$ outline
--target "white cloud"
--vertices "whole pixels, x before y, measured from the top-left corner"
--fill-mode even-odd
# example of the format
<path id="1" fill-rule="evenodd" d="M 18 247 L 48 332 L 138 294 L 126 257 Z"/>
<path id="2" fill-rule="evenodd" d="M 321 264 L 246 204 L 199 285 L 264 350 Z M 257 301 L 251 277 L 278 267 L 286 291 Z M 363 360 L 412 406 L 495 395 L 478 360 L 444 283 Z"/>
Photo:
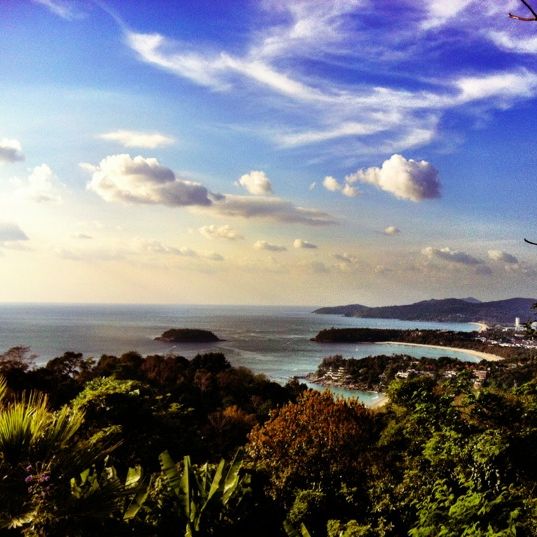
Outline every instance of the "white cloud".
<path id="1" fill-rule="evenodd" d="M 330 176 L 326 176 L 322 183 L 324 187 L 328 190 L 332 192 L 340 192 L 347 197 L 355 197 L 361 194 L 359 189 L 346 182 L 342 186 L 334 177 Z"/>
<path id="2" fill-rule="evenodd" d="M 157 33 L 147 34 L 132 32 L 126 32 L 126 39 L 127 45 L 138 54 L 141 61 L 154 65 L 164 70 L 189 79 L 201 85 L 211 87 L 215 89 L 224 89 L 227 85 L 221 79 L 221 72 L 226 69 L 219 55 L 206 55 L 191 51 L 185 51 L 186 45 L 174 43 Z M 182 52 L 174 52 L 174 48 L 182 49 Z"/>
<path id="3" fill-rule="evenodd" d="M 400 233 L 400 229 L 395 226 L 389 226 L 384 229 L 384 234 L 387 235 L 392 236 L 397 235 Z"/>
<path id="4" fill-rule="evenodd" d="M 330 126 L 324 129 L 290 133 L 279 134 L 276 139 L 280 145 L 290 147 L 301 145 L 323 142 L 339 138 L 348 137 L 358 137 L 367 136 L 387 130 L 390 126 L 391 122 L 378 120 L 374 122 L 366 122 L 362 123 L 349 121 L 340 125 Z"/>
<path id="5" fill-rule="evenodd" d="M 508 264 L 518 264 L 518 259 L 513 255 L 503 251 L 499 250 L 488 250 L 488 257 L 492 260 L 498 262 L 502 262 Z"/>
<path id="6" fill-rule="evenodd" d="M 225 198 L 214 203 L 210 210 L 225 216 L 230 217 L 259 218 L 271 220 L 279 222 L 301 224 L 315 226 L 333 225 L 337 223 L 336 219 L 327 213 L 314 209 L 305 208 L 294 205 L 292 202 L 275 197 L 247 196 L 226 195 Z"/>
<path id="7" fill-rule="evenodd" d="M 487 35 L 496 46 L 501 49 L 519 53 L 532 54 L 537 54 L 537 36 L 526 37 L 522 38 L 513 36 L 513 35 L 503 31 L 490 31 Z"/>
<path id="8" fill-rule="evenodd" d="M 212 239 L 220 239 L 235 240 L 241 239 L 245 238 L 241 235 L 229 225 L 224 225 L 218 226 L 214 225 L 209 225 L 199 228 L 200 233 L 207 238 Z"/>
<path id="9" fill-rule="evenodd" d="M 23 241 L 28 240 L 28 236 L 24 232 L 17 224 L 6 222 L 0 222 L 0 242 L 4 242 Z"/>
<path id="10" fill-rule="evenodd" d="M 93 236 L 90 235 L 85 233 L 80 232 L 72 235 L 73 240 L 74 239 L 81 240 L 89 240 L 93 239 Z"/>
<path id="11" fill-rule="evenodd" d="M 63 0 L 31 0 L 36 4 L 42 5 L 43 6 L 56 15 L 67 20 L 73 20 L 80 17 L 81 15 L 74 7 L 73 5 Z"/>
<path id="12" fill-rule="evenodd" d="M 354 264 L 358 263 L 358 259 L 357 257 L 347 253 L 348 252 L 344 252 L 340 254 L 337 253 L 332 255 L 333 258 L 341 262 L 349 264 Z"/>
<path id="13" fill-rule="evenodd" d="M 323 181 L 322 183 L 324 187 L 328 190 L 332 192 L 336 192 L 341 190 L 342 188 L 341 184 L 334 177 L 330 176 L 326 176 Z"/>
<path id="14" fill-rule="evenodd" d="M 449 20 L 458 15 L 462 11 L 471 5 L 476 0 L 427 0 L 424 2 L 427 13 L 427 18 L 422 24 L 422 28 L 427 29 L 432 29 L 444 24 Z"/>
<path id="15" fill-rule="evenodd" d="M 352 197 L 356 197 L 361 194 L 361 191 L 356 187 L 355 187 L 348 183 L 345 183 L 345 184 L 341 191 L 344 196 L 354 198 Z"/>
<path id="16" fill-rule="evenodd" d="M 398 198 L 417 202 L 427 199 L 440 198 L 440 183 L 437 170 L 427 161 L 416 161 L 412 159 L 407 160 L 403 155 L 394 154 L 391 158 L 385 161 L 382 166 L 359 170 L 355 173 L 347 176 L 346 180 L 350 183 L 358 181 L 371 184 L 393 195 Z"/>
<path id="17" fill-rule="evenodd" d="M 176 207 L 183 206 L 207 206 L 212 204 L 215 195 L 210 193 L 204 186 L 198 183 L 176 177 L 172 170 L 160 164 L 157 159 L 138 156 L 133 158 L 127 154 L 119 154 L 106 157 L 96 166 L 89 164 L 80 165 L 92 173 L 92 178 L 87 187 L 108 202 L 121 202 L 148 204 L 159 204 Z"/>
<path id="18" fill-rule="evenodd" d="M 117 142 L 125 147 L 130 148 L 136 147 L 143 148 L 152 149 L 173 144 L 176 140 L 174 138 L 158 133 L 149 133 L 140 131 L 119 130 L 101 134 L 98 137 L 104 140 Z"/>
<path id="19" fill-rule="evenodd" d="M 319 247 L 318 246 L 308 241 L 300 239 L 295 239 L 293 243 L 293 247 L 297 249 L 316 249 Z"/>
<path id="20" fill-rule="evenodd" d="M 157 240 L 135 239 L 134 242 L 134 247 L 136 251 L 140 251 L 145 253 L 193 258 L 200 258 L 212 261 L 222 261 L 225 259 L 221 255 L 215 252 L 199 252 L 188 247 L 177 247 L 166 245 Z"/>
<path id="21" fill-rule="evenodd" d="M 13 139 L 1 138 L 0 141 L 0 163 L 23 161 L 25 158 L 22 152 L 22 148 L 21 143 L 17 140 Z"/>
<path id="22" fill-rule="evenodd" d="M 245 91 L 248 96 L 272 107 L 279 112 L 292 106 L 303 120 L 282 119 L 282 114 L 275 114 L 274 126 L 255 130 L 270 137 L 277 145 L 290 148 L 310 144 L 317 144 L 345 138 L 346 149 L 354 154 L 363 147 L 363 152 L 400 152 L 431 143 L 438 135 L 437 126 L 444 111 L 478 101 L 481 109 L 502 109 L 518 98 L 529 98 L 537 93 L 537 84 L 532 73 L 522 70 L 472 76 L 453 75 L 436 80 L 414 77 L 417 87 L 411 90 L 395 82 L 381 86 L 360 80 L 353 85 L 328 76 L 328 69 L 315 78 L 309 70 L 300 68 L 300 60 L 305 58 L 340 66 L 354 63 L 362 54 L 366 60 L 377 53 L 393 66 L 394 43 L 414 52 L 424 44 L 417 37 L 424 35 L 431 41 L 432 32 L 422 32 L 423 28 L 433 28 L 464 15 L 474 8 L 484 17 L 492 17 L 499 9 L 470 0 L 427 0 L 423 9 L 425 16 L 422 21 L 416 18 L 416 9 L 409 5 L 406 11 L 410 16 L 400 24 L 406 28 L 393 37 L 389 31 L 374 44 L 365 28 L 356 29 L 358 16 L 372 6 L 364 0 L 342 2 L 338 0 L 285 2 L 281 0 L 266 0 L 259 5 L 265 7 L 273 24 L 266 28 L 258 27 L 251 35 L 250 41 L 230 51 L 209 49 L 200 43 L 174 41 L 156 33 L 146 34 L 126 31 L 126 42 L 142 61 L 203 86 L 220 91 Z M 355 196 L 357 192 L 347 188 L 346 195 Z M 270 93 L 277 98 L 265 99 Z"/>
<path id="23" fill-rule="evenodd" d="M 446 247 L 439 249 L 431 246 L 422 249 L 422 254 L 432 260 L 436 260 L 447 261 L 453 263 L 465 265 L 478 265 L 483 264 L 483 261 L 467 253 Z"/>
<path id="24" fill-rule="evenodd" d="M 252 170 L 247 174 L 242 175 L 236 184 L 248 191 L 251 195 L 264 196 L 273 194 L 271 182 L 263 171 Z"/>
<path id="25" fill-rule="evenodd" d="M 537 75 L 529 71 L 523 69 L 519 71 L 493 74 L 477 77 L 464 77 L 457 80 L 456 85 L 459 90 L 458 102 L 463 103 L 495 97 L 504 98 L 530 97 L 534 95 L 537 88 Z"/>
<path id="26" fill-rule="evenodd" d="M 264 240 L 259 240 L 254 243 L 254 248 L 258 250 L 265 250 L 275 252 L 280 252 L 285 251 L 288 249 L 284 246 L 278 245 L 268 242 Z"/>
<path id="27" fill-rule="evenodd" d="M 60 203 L 62 200 L 60 192 L 61 185 L 50 167 L 46 164 L 41 164 L 32 170 L 26 182 L 20 182 L 21 185 L 16 194 L 39 203 Z"/>

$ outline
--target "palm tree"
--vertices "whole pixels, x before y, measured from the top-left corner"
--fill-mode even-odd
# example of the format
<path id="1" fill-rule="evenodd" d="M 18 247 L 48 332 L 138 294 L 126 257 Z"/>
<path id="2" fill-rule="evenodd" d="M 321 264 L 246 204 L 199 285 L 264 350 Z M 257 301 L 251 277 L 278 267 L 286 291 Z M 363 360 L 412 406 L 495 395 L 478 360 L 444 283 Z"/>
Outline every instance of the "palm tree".
<path id="1" fill-rule="evenodd" d="M 15 534 L 30 536 L 42 536 L 69 535 L 73 536 L 94 535 L 96 529 L 109 522 L 111 515 L 122 510 L 125 487 L 118 478 L 113 469 L 106 467 L 106 456 L 118 445 L 109 432 L 103 431 L 88 439 L 79 438 L 78 432 L 84 421 L 84 414 L 79 410 L 66 407 L 52 412 L 48 407 L 47 395 L 38 393 L 23 394 L 19 397 L 9 398 L 5 379 L 0 377 L 0 499 L 0 529 L 13 529 Z"/>

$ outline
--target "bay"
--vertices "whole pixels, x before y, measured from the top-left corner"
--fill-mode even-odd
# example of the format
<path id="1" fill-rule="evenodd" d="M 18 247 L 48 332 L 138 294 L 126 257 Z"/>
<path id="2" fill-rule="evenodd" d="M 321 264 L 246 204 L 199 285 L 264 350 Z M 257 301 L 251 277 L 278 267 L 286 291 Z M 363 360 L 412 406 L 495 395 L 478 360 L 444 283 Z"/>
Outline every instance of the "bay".
<path id="1" fill-rule="evenodd" d="M 120 355 L 134 349 L 142 354 L 173 353 L 190 358 L 202 352 L 223 352 L 232 365 L 248 367 L 256 373 L 261 373 L 278 382 L 284 383 L 294 376 L 302 376 L 315 370 L 324 357 L 336 354 L 357 358 L 371 355 L 403 353 L 418 357 L 425 356 L 434 357 L 449 356 L 472 362 L 480 361 L 466 352 L 379 344 L 319 344 L 309 340 L 324 328 L 338 328 L 357 327 L 409 329 L 415 328 L 466 331 L 476 330 L 476 325 L 468 323 L 440 323 L 405 321 L 390 319 L 365 319 L 313 314 L 311 307 L 265 306 L 149 305 L 47 304 L 0 304 L 0 353 L 16 345 L 29 346 L 38 357 L 36 363 L 41 364 L 68 351 L 75 351 L 98 358 L 102 354 Z M 181 327 L 211 330 L 224 341 L 210 344 L 170 344 L 153 340 L 167 329 Z M 379 395 L 372 392 L 352 392 L 367 404 L 373 404 Z M 345 391 L 339 390 L 340 395 L 350 395 Z"/>

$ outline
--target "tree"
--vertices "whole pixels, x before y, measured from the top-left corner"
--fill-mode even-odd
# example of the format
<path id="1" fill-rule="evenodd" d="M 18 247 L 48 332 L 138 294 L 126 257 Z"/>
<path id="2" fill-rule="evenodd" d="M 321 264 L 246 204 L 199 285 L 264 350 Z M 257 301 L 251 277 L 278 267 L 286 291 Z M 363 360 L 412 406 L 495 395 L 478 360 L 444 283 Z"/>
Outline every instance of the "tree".
<path id="1" fill-rule="evenodd" d="M 255 427 L 250 434 L 246 452 L 257 469 L 265 473 L 268 481 L 267 492 L 275 500 L 289 509 L 301 491 L 318 491 L 329 493 L 326 505 L 333 505 L 342 490 L 357 487 L 358 493 L 364 485 L 363 476 L 368 450 L 373 441 L 375 427 L 373 413 L 356 400 L 334 399 L 330 393 L 308 390 L 294 403 L 290 403 L 273 412 L 270 418 L 264 425 Z M 346 496 L 354 496 L 354 492 Z"/>

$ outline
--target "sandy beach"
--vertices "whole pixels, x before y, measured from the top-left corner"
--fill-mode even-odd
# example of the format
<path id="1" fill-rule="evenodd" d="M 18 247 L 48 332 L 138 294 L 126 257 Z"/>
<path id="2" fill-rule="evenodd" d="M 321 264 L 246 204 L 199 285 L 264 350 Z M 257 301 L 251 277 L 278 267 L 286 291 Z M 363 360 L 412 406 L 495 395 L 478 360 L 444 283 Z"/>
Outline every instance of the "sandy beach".
<path id="1" fill-rule="evenodd" d="M 472 324 L 478 326 L 478 332 L 482 332 L 487 330 L 490 328 L 486 323 L 482 322 L 473 322 L 469 324 Z"/>
<path id="2" fill-rule="evenodd" d="M 369 409 L 378 409 L 383 407 L 387 405 L 389 401 L 389 397 L 384 393 L 379 392 L 379 396 L 377 400 L 374 401 L 374 402 L 367 405 Z"/>
<path id="3" fill-rule="evenodd" d="M 503 357 L 488 353 L 462 348 L 448 347 L 437 345 L 431 345 L 411 343 L 391 341 L 387 341 L 385 342 L 379 342 L 376 344 L 388 344 L 408 346 L 429 348 L 444 349 L 454 351 L 461 351 L 484 360 L 491 361 L 499 361 L 503 360 Z"/>

